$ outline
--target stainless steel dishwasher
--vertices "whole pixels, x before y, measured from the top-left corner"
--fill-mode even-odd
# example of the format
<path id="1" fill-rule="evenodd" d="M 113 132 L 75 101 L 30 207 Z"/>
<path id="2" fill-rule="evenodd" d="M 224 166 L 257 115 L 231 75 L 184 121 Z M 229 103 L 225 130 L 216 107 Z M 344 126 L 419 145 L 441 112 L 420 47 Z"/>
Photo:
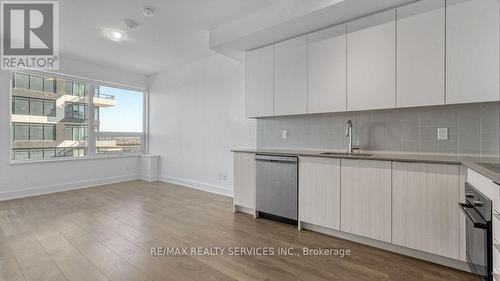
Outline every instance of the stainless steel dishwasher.
<path id="1" fill-rule="evenodd" d="M 273 219 L 292 224 L 296 224 L 298 216 L 298 157 L 267 155 L 256 154 L 256 208 L 259 216 L 261 217 Z"/>

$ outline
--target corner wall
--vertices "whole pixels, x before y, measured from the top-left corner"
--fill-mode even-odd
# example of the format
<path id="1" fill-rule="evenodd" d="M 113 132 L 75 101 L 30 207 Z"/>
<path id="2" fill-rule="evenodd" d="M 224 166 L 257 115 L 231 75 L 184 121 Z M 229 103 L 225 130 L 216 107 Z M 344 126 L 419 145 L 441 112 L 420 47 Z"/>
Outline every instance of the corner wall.
<path id="1" fill-rule="evenodd" d="M 244 65 L 218 54 L 210 57 L 185 65 L 179 66 L 150 77 L 150 154 L 161 155 L 160 176 L 161 180 L 226 195 L 232 195 L 232 156 L 231 149 L 242 147 L 256 147 L 256 121 L 245 118 L 244 93 Z"/>
<path id="2" fill-rule="evenodd" d="M 0 71 L 0 201 L 10 199 L 85 187 L 135 179 L 140 178 L 141 168 L 141 160 L 139 156 L 118 158 L 56 161 L 41 163 L 30 163 L 14 164 L 10 163 L 10 79 L 9 71 Z M 60 73 L 96 79 L 108 82 L 143 88 L 148 88 L 147 80 L 145 76 L 133 74 L 87 63 L 72 59 L 61 57 Z"/>

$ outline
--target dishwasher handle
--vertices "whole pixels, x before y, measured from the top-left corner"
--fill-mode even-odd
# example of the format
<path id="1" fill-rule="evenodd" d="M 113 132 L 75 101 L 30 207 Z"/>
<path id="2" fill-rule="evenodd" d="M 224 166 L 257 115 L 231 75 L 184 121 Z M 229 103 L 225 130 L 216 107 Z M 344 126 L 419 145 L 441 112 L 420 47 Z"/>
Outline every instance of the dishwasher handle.
<path id="1" fill-rule="evenodd" d="M 297 157 L 278 156 L 272 155 L 261 155 L 257 154 L 255 157 L 256 161 L 276 162 L 293 163 L 297 163 L 298 161 Z"/>

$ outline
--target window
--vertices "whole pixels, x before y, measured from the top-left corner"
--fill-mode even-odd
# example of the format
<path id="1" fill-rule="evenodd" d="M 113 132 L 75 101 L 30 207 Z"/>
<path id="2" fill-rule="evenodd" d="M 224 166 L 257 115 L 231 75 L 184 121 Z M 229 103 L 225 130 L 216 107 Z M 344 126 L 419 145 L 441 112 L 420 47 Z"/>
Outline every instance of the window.
<path id="1" fill-rule="evenodd" d="M 38 148 L 34 149 L 14 149 L 12 152 L 12 159 L 15 160 L 27 160 L 32 159 L 30 160 L 50 159 L 56 157 L 56 149 L 54 148 L 47 148 L 41 149 Z"/>
<path id="2" fill-rule="evenodd" d="M 55 126 L 53 125 L 44 125 L 44 135 L 43 139 L 46 140 L 55 140 Z"/>
<path id="3" fill-rule="evenodd" d="M 86 96 L 85 92 L 86 88 L 86 84 L 84 83 L 75 82 L 71 81 L 66 81 L 65 84 L 65 94 L 67 95 L 71 95 L 83 97 Z"/>
<path id="4" fill-rule="evenodd" d="M 44 80 L 44 91 L 46 92 L 50 92 L 54 93 L 56 92 L 55 85 L 55 80 L 53 78 L 49 77 L 45 77 Z"/>
<path id="5" fill-rule="evenodd" d="M 12 108 L 13 114 L 22 115 L 44 116 L 51 117 L 56 117 L 55 106 L 55 101 L 50 100 L 34 99 L 27 98 L 21 97 L 13 97 L 12 102 L 13 103 Z"/>
<path id="6" fill-rule="evenodd" d="M 44 111 L 43 115 L 46 116 L 55 117 L 56 115 L 55 106 L 55 102 L 53 101 L 46 101 L 48 100 L 44 101 Z"/>
<path id="7" fill-rule="evenodd" d="M 72 78 L 68 79 L 62 75 L 45 75 L 39 72 L 24 71 L 13 73 L 11 131 L 11 160 L 40 160 L 58 158 L 95 156 L 105 154 L 128 153 L 142 153 L 144 149 L 144 104 L 145 96 L 144 92 L 114 86 L 112 87 L 89 80 Z M 34 116 L 53 117 L 55 118 L 26 118 L 27 115 Z M 56 93 L 58 89 L 63 92 L 56 96 L 51 96 L 46 93 Z M 61 98 L 64 94 L 72 97 Z M 33 90 L 27 92 L 18 89 Z"/>
<path id="8" fill-rule="evenodd" d="M 29 89 L 29 75 L 16 72 L 14 76 L 14 83 L 13 87 L 19 89 Z"/>
<path id="9" fill-rule="evenodd" d="M 13 100 L 13 112 L 14 114 L 25 115 L 29 115 L 29 99 L 27 98 L 14 97 Z"/>
<path id="10" fill-rule="evenodd" d="M 42 116 L 44 115 L 44 111 L 43 108 L 44 104 L 43 100 L 30 99 L 30 115 Z"/>
<path id="11" fill-rule="evenodd" d="M 82 141 L 87 139 L 86 133 L 88 128 L 86 127 L 88 126 L 74 126 L 69 125 L 65 126 L 65 140 Z"/>
<path id="12" fill-rule="evenodd" d="M 29 140 L 29 125 L 27 124 L 14 124 L 13 127 L 13 139 L 18 141 Z"/>
<path id="13" fill-rule="evenodd" d="M 85 119 L 86 117 L 86 105 L 82 103 L 74 103 L 68 102 L 67 104 L 66 102 L 65 116 L 66 118 L 77 119 Z"/>
<path id="14" fill-rule="evenodd" d="M 43 150 L 44 158 L 47 159 L 54 158 L 56 156 L 55 152 L 55 148 L 50 149 L 49 147 L 49 149 L 45 149 Z"/>
<path id="15" fill-rule="evenodd" d="M 44 90 L 44 85 L 43 87 L 44 81 L 43 77 L 32 75 L 30 75 L 30 88 L 31 90 L 42 91 Z"/>
<path id="16" fill-rule="evenodd" d="M 30 159 L 42 159 L 45 157 L 43 156 L 44 150 L 42 149 L 31 149 L 30 152 Z"/>
<path id="17" fill-rule="evenodd" d="M 114 101 L 114 106 L 105 106 L 95 107 L 94 118 L 99 121 L 99 125 L 96 130 L 96 154 L 122 153 L 139 153 L 143 151 L 143 116 L 144 96 L 144 92 L 135 91 L 113 87 L 101 86 L 95 86 L 93 92 L 95 97 Z"/>
<path id="18" fill-rule="evenodd" d="M 30 135 L 29 139 L 32 140 L 44 140 L 43 134 L 44 130 L 44 128 L 42 124 L 30 124 Z"/>
<path id="19" fill-rule="evenodd" d="M 18 151 L 17 148 L 14 152 L 13 160 L 25 160 L 29 159 L 29 150 L 23 150 L 19 149 Z"/>
<path id="20" fill-rule="evenodd" d="M 13 141 L 29 141 L 27 140 L 35 141 L 39 141 L 46 140 L 51 141 L 55 140 L 55 124 L 39 124 L 17 123 L 13 123 L 12 127 L 13 135 Z"/>
<path id="21" fill-rule="evenodd" d="M 18 89 L 28 89 L 36 91 L 41 91 L 45 92 L 56 93 L 56 81 L 53 77 L 27 74 L 25 73 L 15 72 L 13 78 L 13 88 Z"/>

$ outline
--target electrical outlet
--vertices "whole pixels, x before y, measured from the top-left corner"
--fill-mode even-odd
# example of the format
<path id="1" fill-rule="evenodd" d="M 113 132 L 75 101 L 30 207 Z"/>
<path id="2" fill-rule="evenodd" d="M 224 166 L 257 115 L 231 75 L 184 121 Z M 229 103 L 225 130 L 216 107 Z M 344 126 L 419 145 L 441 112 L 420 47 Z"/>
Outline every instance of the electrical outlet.
<path id="1" fill-rule="evenodd" d="M 448 137 L 448 128 L 438 128 L 438 140 L 446 140 L 450 139 Z"/>
<path id="2" fill-rule="evenodd" d="M 283 130 L 282 133 L 282 138 L 283 140 L 287 140 L 288 138 L 288 131 L 287 130 Z"/>

